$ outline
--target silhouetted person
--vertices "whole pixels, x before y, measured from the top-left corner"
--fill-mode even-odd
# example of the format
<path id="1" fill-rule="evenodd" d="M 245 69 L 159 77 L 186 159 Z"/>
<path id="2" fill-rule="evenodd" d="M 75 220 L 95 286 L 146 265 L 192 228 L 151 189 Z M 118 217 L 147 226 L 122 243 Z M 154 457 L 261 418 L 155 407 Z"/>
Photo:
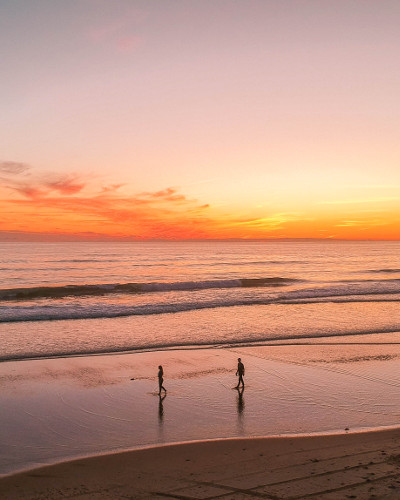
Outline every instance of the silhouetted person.
<path id="1" fill-rule="evenodd" d="M 241 361 L 241 358 L 238 358 L 238 365 L 237 369 L 236 376 L 239 376 L 238 384 L 236 387 L 238 389 L 241 383 L 243 388 L 244 386 L 244 382 L 243 377 L 245 373 L 245 370 L 244 365 Z"/>
<path id="2" fill-rule="evenodd" d="M 159 394 L 161 394 L 161 390 L 163 390 L 166 392 L 167 392 L 164 386 L 163 385 L 163 369 L 161 365 L 157 368 L 159 368 L 158 374 L 159 390 Z"/>

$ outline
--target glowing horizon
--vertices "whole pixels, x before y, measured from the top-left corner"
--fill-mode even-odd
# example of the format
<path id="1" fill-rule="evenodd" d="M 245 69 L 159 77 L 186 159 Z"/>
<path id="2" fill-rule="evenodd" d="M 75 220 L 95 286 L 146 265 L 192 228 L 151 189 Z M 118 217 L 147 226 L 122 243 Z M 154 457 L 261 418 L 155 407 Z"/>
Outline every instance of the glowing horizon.
<path id="1" fill-rule="evenodd" d="M 234 3 L 227 0 L 188 1 L 184 5 L 168 0 L 86 0 L 73 4 L 40 0 L 29 4 L 6 0 L 0 8 L 4 22 L 0 35 L 8 73 L 3 92 L 0 171 L 0 241 L 77 240 L 285 239 L 289 238 L 387 240 L 400 240 L 400 155 L 397 136 L 400 126 L 399 71 L 393 62 L 398 57 L 400 6 L 395 0 L 373 2 L 338 0 L 334 2 L 262 0 Z"/>

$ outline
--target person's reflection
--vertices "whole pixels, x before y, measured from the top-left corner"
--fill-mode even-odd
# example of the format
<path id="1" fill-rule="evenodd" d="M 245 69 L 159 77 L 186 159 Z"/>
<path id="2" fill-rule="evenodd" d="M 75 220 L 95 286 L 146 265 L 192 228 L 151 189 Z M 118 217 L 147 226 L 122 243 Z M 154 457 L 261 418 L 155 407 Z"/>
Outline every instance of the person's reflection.
<path id="1" fill-rule="evenodd" d="M 243 396 L 244 391 L 244 387 L 237 388 L 238 397 L 237 400 L 238 425 L 238 435 L 244 435 L 244 413 L 245 404 Z"/>
<path id="2" fill-rule="evenodd" d="M 158 412 L 159 424 L 161 425 L 163 422 L 164 414 L 163 401 L 166 397 L 166 395 L 165 393 L 162 397 L 160 393 L 159 398 L 159 405 Z"/>
<path id="3" fill-rule="evenodd" d="M 237 388 L 238 396 L 237 405 L 237 409 L 239 417 L 241 417 L 245 406 L 243 395 L 244 391 L 244 386 L 240 387 L 242 388 Z"/>

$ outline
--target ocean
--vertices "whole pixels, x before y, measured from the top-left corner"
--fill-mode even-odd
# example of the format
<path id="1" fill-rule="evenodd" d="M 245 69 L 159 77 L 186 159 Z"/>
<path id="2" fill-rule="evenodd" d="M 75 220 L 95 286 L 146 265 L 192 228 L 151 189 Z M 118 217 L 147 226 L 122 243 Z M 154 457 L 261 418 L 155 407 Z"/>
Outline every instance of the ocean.
<path id="1" fill-rule="evenodd" d="M 72 243 L 1 243 L 0 248 L 1 285 L 0 290 L 0 475 L 83 456 L 175 442 L 234 437 L 338 433 L 399 426 L 400 242 L 278 241 L 202 242 Z M 237 357 L 245 363 L 245 392 L 235 390 Z M 158 396 L 157 371 L 162 364 L 167 395 Z"/>
<path id="2" fill-rule="evenodd" d="M 1 360 L 8 360 L 177 348 L 255 345 L 270 342 L 289 342 L 295 339 L 313 339 L 360 334 L 384 334 L 400 330 L 400 242 L 332 241 L 190 241 L 172 242 L 0 243 L 0 324 Z"/>

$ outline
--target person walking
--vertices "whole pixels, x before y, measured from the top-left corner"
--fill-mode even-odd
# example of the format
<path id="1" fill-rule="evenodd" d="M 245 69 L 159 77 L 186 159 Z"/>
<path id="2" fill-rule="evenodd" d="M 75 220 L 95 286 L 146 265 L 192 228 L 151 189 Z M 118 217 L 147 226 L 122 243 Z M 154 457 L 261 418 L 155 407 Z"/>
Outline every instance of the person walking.
<path id="1" fill-rule="evenodd" d="M 243 377 L 245 373 L 245 369 L 244 365 L 241 361 L 241 358 L 238 358 L 238 365 L 237 369 L 236 376 L 239 376 L 238 383 L 236 387 L 238 389 L 241 383 L 243 388 L 244 388 L 244 382 Z"/>
<path id="2" fill-rule="evenodd" d="M 157 368 L 159 368 L 158 374 L 159 390 L 159 394 L 161 394 L 161 390 L 164 390 L 166 394 L 167 391 L 163 385 L 163 374 L 164 374 L 162 366 L 161 365 Z"/>

